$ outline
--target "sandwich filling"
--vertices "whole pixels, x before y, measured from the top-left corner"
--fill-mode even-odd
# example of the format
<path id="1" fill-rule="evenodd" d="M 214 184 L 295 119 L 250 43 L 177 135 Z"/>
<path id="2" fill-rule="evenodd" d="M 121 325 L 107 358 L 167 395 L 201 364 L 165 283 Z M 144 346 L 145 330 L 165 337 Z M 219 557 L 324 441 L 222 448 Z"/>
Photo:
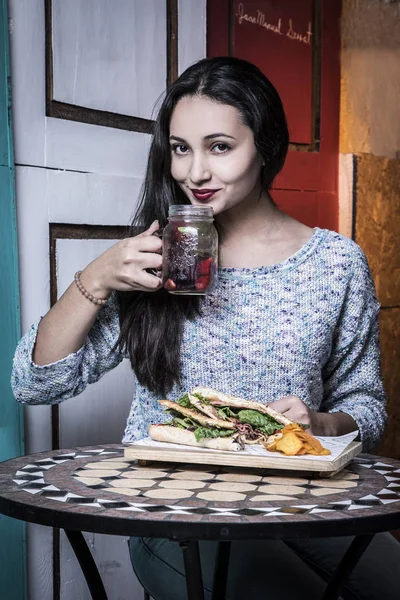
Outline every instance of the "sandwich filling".
<path id="1" fill-rule="evenodd" d="M 287 424 L 292 422 L 281 415 L 271 410 L 272 416 L 266 412 L 267 407 L 261 404 L 232 397 L 222 394 L 216 397 L 215 392 L 206 388 L 199 389 L 195 388 L 192 393 L 188 393 L 175 402 L 164 400 L 159 401 L 173 419 L 168 425 L 193 432 L 197 442 L 205 438 L 213 438 L 234 436 L 240 445 L 266 442 L 270 436 L 275 434 Z"/>

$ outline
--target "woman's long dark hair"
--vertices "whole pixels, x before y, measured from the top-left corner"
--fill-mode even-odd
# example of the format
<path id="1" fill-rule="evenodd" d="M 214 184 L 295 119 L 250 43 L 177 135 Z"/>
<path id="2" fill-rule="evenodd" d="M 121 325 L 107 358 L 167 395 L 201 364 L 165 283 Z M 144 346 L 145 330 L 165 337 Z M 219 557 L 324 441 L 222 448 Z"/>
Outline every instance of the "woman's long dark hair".
<path id="1" fill-rule="evenodd" d="M 280 98 L 274 87 L 258 68 L 246 61 L 230 57 L 218 57 L 199 61 L 187 69 L 168 89 L 155 122 L 146 175 L 139 203 L 128 234 L 133 236 L 148 228 L 156 218 L 163 228 L 167 223 L 169 206 L 175 204 L 189 204 L 189 200 L 171 176 L 171 154 L 169 138 L 170 121 L 174 108 L 183 97 L 199 95 L 220 103 L 230 105 L 238 109 L 245 124 L 252 130 L 256 147 L 264 162 L 261 174 L 261 182 L 263 189 L 269 190 L 276 175 L 282 169 L 288 149 L 289 140 L 286 119 Z M 185 319 L 193 319 L 200 311 L 199 298 L 171 295 L 162 289 L 154 293 L 136 292 L 118 292 L 120 316 L 120 334 L 119 345 L 121 350 L 129 353 L 131 364 L 139 383 L 158 395 L 166 395 L 176 383 L 180 383 L 181 373 L 180 352 Z"/>

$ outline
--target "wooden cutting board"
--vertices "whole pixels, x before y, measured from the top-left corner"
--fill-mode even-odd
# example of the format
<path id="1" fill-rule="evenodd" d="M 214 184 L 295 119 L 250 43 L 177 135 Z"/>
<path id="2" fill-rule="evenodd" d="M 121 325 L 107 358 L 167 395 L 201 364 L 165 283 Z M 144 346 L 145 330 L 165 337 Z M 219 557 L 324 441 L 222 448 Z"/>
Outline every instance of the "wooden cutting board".
<path id="1" fill-rule="evenodd" d="M 292 457 L 281 455 L 255 455 L 246 451 L 230 452 L 198 449 L 186 446 L 181 448 L 171 444 L 171 448 L 167 448 L 165 444 L 158 446 L 156 441 L 152 446 L 137 444 L 131 444 L 125 447 L 124 454 L 126 458 L 147 461 L 202 464 L 273 469 L 296 471 L 307 471 L 318 472 L 326 476 L 333 475 L 343 468 L 356 456 L 361 453 L 362 447 L 361 442 L 352 442 L 335 458 L 329 461 L 325 456 L 323 461 L 320 457 Z"/>

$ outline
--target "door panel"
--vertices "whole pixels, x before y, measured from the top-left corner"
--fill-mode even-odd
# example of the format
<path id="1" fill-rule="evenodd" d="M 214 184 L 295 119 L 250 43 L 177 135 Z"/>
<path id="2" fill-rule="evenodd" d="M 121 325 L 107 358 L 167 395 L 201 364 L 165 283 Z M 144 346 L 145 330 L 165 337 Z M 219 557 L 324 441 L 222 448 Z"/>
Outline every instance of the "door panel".
<path id="1" fill-rule="evenodd" d="M 70 104 L 119 114 L 151 119 L 152 108 L 165 88 L 167 76 L 167 63 L 165 59 L 166 37 L 166 3 L 158 0 L 118 0 L 118 10 L 113 2 L 102 0 L 79 2 L 66 2 L 62 0 L 53 0 L 52 5 L 54 100 Z M 134 73 L 136 77 L 128 77 L 128 73 Z"/>
<path id="2" fill-rule="evenodd" d="M 208 25 L 207 56 L 232 55 L 254 61 L 274 83 L 282 97 L 289 124 L 291 145 L 284 168 L 275 180 L 272 195 L 289 214 L 309 225 L 338 229 L 338 183 L 339 102 L 340 86 L 340 0 L 249 0 L 241 2 L 237 0 L 215 0 L 208 3 L 207 21 Z M 303 193 L 315 190 L 316 195 Z"/>
<path id="3" fill-rule="evenodd" d="M 134 389 L 132 374 L 129 362 L 126 360 L 112 371 L 106 374 L 99 385 L 88 386 L 83 393 L 67 402 L 63 402 L 59 407 L 60 431 L 60 447 L 67 448 L 82 445 L 93 445 L 105 443 L 114 443 L 122 438 L 121 432 L 124 430 L 132 400 Z M 57 290 L 58 298 L 62 295 L 72 280 L 75 272 L 81 269 L 116 242 L 112 239 L 81 239 L 55 238 L 53 246 L 55 254 Z M 66 564 L 63 558 L 61 563 Z"/>
<path id="4" fill-rule="evenodd" d="M 206 0 L 178 0 L 178 15 L 179 19 L 178 28 L 178 73 L 181 73 L 190 65 L 206 56 Z"/>

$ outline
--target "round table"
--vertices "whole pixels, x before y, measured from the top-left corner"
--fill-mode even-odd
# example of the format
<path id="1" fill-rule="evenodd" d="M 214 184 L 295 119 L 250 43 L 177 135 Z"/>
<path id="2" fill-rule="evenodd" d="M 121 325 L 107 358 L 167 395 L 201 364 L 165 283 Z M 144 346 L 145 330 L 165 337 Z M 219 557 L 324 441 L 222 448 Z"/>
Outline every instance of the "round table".
<path id="1" fill-rule="evenodd" d="M 354 460 L 342 471 L 331 478 L 317 478 L 315 474 L 279 472 L 275 470 L 209 466 L 158 462 L 143 464 L 124 458 L 124 446 L 106 445 L 45 452 L 21 457 L 0 463 L 0 512 L 18 519 L 64 529 L 81 565 L 93 598 L 100 600 L 107 596 L 81 531 L 128 536 L 161 537 L 180 542 L 184 553 L 189 600 L 203 600 L 202 579 L 197 540 L 218 540 L 220 544 L 215 568 L 213 598 L 220 600 L 225 597 L 230 541 L 243 539 L 286 539 L 356 535 L 325 592 L 324 600 L 338 598 L 344 582 L 376 533 L 400 528 L 400 461 L 364 454 Z"/>

